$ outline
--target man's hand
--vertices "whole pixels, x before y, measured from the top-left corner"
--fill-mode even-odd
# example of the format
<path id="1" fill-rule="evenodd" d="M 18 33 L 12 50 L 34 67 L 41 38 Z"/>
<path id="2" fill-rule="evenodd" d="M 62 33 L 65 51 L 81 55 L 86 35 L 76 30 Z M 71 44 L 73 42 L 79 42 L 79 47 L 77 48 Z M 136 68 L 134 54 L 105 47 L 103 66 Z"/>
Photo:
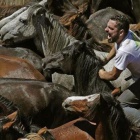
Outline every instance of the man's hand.
<path id="1" fill-rule="evenodd" d="M 108 72 L 103 69 L 100 69 L 98 73 L 99 73 L 99 77 L 102 79 L 109 80 L 116 80 L 119 76 L 121 74 L 122 70 L 120 70 L 115 67 L 113 67 L 112 71 L 110 71 Z"/>
<path id="2" fill-rule="evenodd" d="M 102 80 L 104 76 L 103 75 L 105 74 L 105 70 L 104 69 L 100 69 L 99 72 L 99 76 Z"/>
<path id="3" fill-rule="evenodd" d="M 100 58 L 101 61 L 103 66 L 107 64 L 108 62 L 107 58 L 102 59 Z"/>

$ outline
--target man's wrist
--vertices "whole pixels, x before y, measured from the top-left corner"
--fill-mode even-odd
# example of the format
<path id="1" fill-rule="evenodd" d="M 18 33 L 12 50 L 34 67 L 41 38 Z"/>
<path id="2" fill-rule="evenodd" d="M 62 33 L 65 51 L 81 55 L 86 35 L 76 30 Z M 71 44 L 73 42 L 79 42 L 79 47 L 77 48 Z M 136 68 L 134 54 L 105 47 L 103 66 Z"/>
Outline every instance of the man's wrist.
<path id="1" fill-rule="evenodd" d="M 106 57 L 105 59 L 104 57 L 103 62 L 104 65 L 108 63 L 108 59 Z"/>

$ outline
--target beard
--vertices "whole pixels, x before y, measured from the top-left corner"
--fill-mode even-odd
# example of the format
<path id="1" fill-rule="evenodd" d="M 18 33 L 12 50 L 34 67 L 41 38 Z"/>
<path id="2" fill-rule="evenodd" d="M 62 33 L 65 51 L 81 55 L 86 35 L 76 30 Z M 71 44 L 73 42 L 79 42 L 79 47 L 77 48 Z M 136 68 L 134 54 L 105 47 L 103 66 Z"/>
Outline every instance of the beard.
<path id="1" fill-rule="evenodd" d="M 110 36 L 108 39 L 108 43 L 113 43 L 117 42 L 118 38 L 119 40 L 119 35 L 117 35 L 113 37 L 112 38 L 109 34 L 108 36 Z"/>

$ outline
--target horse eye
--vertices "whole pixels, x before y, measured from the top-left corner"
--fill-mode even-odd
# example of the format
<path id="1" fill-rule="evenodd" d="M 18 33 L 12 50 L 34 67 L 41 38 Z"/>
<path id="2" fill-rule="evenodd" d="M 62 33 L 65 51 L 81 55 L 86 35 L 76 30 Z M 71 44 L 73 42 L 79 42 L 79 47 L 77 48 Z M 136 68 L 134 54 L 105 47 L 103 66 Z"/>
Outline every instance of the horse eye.
<path id="1" fill-rule="evenodd" d="M 27 24 L 27 20 L 23 19 L 19 19 L 20 22 L 25 24 L 26 22 Z"/>
<path id="2" fill-rule="evenodd" d="M 62 55 L 65 57 L 69 56 L 68 55 L 68 53 L 62 52 Z"/>

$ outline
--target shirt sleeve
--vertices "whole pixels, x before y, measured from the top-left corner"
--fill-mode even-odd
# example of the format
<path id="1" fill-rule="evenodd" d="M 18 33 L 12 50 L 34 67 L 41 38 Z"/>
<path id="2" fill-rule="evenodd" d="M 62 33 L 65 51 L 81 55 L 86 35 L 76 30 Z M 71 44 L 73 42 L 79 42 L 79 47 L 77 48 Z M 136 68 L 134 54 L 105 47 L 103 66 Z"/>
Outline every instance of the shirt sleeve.
<path id="1" fill-rule="evenodd" d="M 134 58 L 133 57 L 131 54 L 118 50 L 118 51 L 115 58 L 115 65 L 114 65 L 117 69 L 121 70 L 125 70 L 128 64 L 131 63 Z"/>

